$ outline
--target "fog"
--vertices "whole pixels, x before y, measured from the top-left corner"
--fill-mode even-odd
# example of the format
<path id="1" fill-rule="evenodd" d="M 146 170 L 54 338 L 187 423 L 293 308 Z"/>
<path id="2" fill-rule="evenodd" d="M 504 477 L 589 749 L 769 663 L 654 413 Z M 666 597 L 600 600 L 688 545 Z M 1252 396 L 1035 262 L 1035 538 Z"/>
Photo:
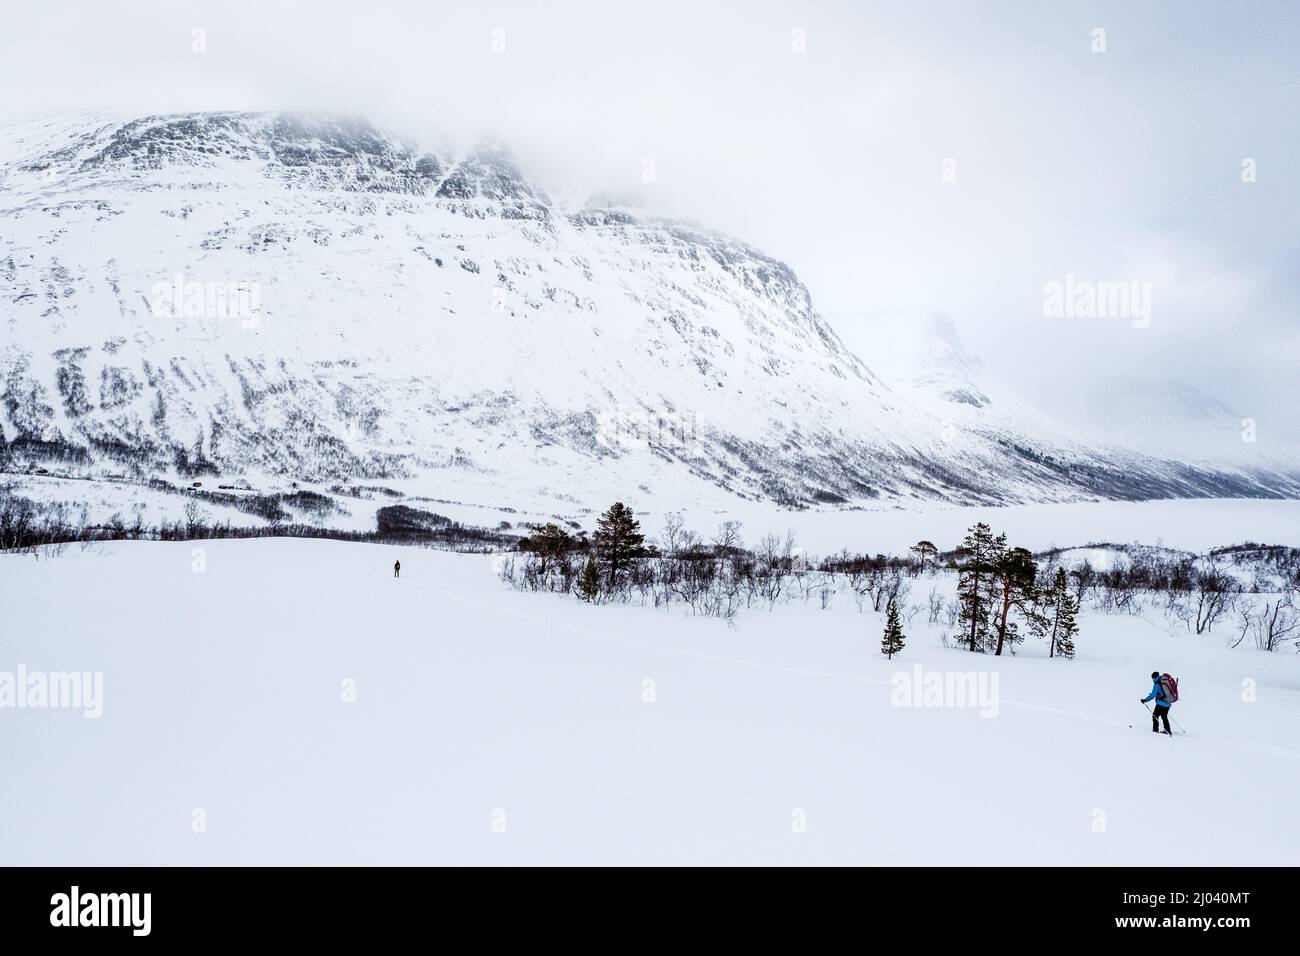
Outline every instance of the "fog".
<path id="1" fill-rule="evenodd" d="M 992 371 L 1031 394 L 1132 375 L 1192 382 L 1252 415 L 1290 399 L 1300 355 L 1298 240 L 1300 149 L 1300 5 L 1293 3 L 885 3 L 663 2 L 654 4 L 373 2 L 9 2 L 0 29 L 0 112 L 97 109 L 129 113 L 221 109 L 315 109 L 360 114 L 432 148 L 494 136 L 512 148 L 528 176 L 569 202 L 596 190 L 738 235 L 790 264 L 806 282 L 818 307 L 871 361 L 870 342 L 851 328 L 858 313 L 894 309 L 945 310 Z M 1145 327 L 1123 318 L 1047 318 L 1043 286 L 1069 275 L 1085 280 L 1150 282 L 1150 321 Z M 1242 181 L 1248 159 L 1256 181 Z"/>

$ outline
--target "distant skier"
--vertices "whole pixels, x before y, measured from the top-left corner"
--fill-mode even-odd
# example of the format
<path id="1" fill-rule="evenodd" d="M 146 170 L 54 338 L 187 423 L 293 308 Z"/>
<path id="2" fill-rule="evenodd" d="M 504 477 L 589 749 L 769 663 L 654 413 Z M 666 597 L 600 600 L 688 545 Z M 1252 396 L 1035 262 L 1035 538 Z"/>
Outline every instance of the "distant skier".
<path id="1" fill-rule="evenodd" d="M 1152 715 L 1152 732 L 1160 732 L 1158 722 L 1163 721 L 1163 733 L 1173 736 L 1170 728 L 1169 713 L 1173 702 L 1177 699 L 1175 690 L 1171 692 L 1160 672 L 1152 672 L 1153 687 L 1151 691 L 1141 702 L 1155 701 L 1155 705 Z"/>
<path id="2" fill-rule="evenodd" d="M 400 575 L 400 568 L 401 570 L 400 560 L 395 561 L 393 568 L 394 572 L 394 577 L 399 579 Z"/>

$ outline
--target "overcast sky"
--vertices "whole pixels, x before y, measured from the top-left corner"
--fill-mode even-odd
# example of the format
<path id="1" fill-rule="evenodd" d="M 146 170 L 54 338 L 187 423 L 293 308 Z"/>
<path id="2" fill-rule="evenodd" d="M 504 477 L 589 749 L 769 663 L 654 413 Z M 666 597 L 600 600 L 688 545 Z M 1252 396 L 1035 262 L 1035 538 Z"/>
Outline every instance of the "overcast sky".
<path id="1" fill-rule="evenodd" d="M 1201 384 L 1249 414 L 1294 393 L 1300 357 L 1300 10 L 1298 2 L 760 2 L 395 2 L 197 2 L 6 0 L 0 30 L 0 110 L 99 109 L 134 112 L 210 109 L 323 109 L 364 114 L 429 146 L 493 134 L 512 146 L 527 171 L 560 196 L 599 187 L 740 236 L 794 266 L 820 310 L 852 340 L 853 313 L 895 309 L 944 310 L 995 373 L 1025 379 L 1054 354 L 1068 362 L 1025 390 L 1111 375 L 1165 377 Z M 1123 320 L 1045 318 L 1043 285 L 1069 275 L 1082 280 L 1151 282 L 1150 327 Z M 1246 159 L 1255 160 L 1256 182 L 1241 180 Z M 654 183 L 643 183 L 646 159 L 654 160 Z"/>

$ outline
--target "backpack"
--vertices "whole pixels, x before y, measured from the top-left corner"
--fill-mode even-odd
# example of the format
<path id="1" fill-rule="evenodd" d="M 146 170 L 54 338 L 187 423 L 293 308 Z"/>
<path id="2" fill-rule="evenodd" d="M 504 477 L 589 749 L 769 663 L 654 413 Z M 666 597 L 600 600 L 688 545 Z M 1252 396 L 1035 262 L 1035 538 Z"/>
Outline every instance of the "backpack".
<path id="1" fill-rule="evenodd" d="M 1178 684 L 1176 678 L 1165 672 L 1159 679 L 1159 683 L 1165 700 L 1169 703 L 1177 702 L 1179 699 Z"/>

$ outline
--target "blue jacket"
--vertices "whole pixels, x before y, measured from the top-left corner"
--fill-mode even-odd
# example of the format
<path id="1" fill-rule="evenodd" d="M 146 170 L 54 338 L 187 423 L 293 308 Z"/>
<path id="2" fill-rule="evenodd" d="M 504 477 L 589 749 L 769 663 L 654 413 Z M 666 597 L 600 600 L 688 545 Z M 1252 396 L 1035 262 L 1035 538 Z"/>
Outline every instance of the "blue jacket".
<path id="1" fill-rule="evenodd" d="M 1173 702 L 1167 699 L 1163 688 L 1158 678 L 1153 683 L 1152 690 L 1148 696 L 1142 700 L 1145 702 L 1155 699 L 1157 706 L 1164 706 L 1171 709 Z"/>

